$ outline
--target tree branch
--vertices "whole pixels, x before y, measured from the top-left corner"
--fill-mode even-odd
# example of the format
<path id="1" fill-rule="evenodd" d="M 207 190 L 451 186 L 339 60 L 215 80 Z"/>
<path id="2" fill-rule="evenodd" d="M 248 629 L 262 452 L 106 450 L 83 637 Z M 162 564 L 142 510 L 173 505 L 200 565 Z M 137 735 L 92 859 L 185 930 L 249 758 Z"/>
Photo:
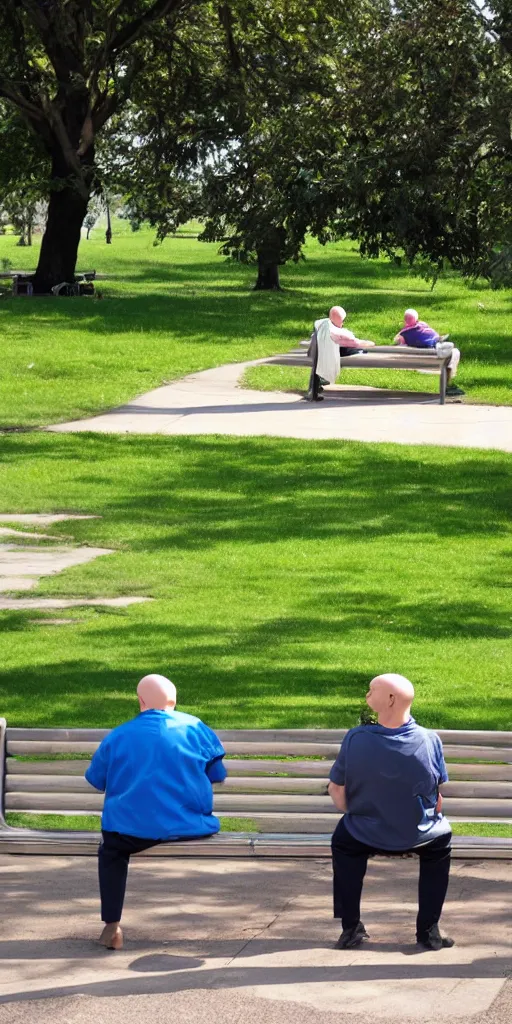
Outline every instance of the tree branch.
<path id="1" fill-rule="evenodd" d="M 470 5 L 475 13 L 482 26 L 493 36 L 496 41 L 498 41 L 500 37 L 490 19 L 484 13 L 485 8 L 481 8 L 476 0 L 470 0 Z"/>
<path id="2" fill-rule="evenodd" d="M 92 110 L 92 124 L 95 135 L 116 111 L 119 105 L 127 99 L 130 93 L 132 84 L 143 64 L 142 60 L 132 56 L 132 62 L 122 79 L 122 87 L 117 86 L 114 92 L 107 95 L 106 93 L 99 97 Z"/>
<path id="3" fill-rule="evenodd" d="M 35 120 L 44 120 L 44 114 L 42 108 L 26 97 L 25 97 L 16 84 L 6 79 L 0 78 L 0 95 L 14 104 L 21 111 L 26 115 Z"/>
<path id="4" fill-rule="evenodd" d="M 147 27 L 153 23 L 185 6 L 188 0 L 155 0 L 151 8 L 118 31 L 109 42 L 108 51 L 113 54 L 118 53 L 125 49 L 139 38 Z M 117 10 L 121 10 L 124 5 L 122 0 Z"/>

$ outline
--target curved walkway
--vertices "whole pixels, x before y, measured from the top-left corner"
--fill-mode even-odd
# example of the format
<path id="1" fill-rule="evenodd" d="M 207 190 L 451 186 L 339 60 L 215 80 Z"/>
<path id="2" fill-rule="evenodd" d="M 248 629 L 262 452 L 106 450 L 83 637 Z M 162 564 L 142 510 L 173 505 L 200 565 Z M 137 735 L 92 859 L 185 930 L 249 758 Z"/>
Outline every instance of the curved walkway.
<path id="1" fill-rule="evenodd" d="M 254 391 L 239 388 L 238 381 L 247 367 L 269 361 L 263 359 L 227 365 L 190 375 L 172 384 L 157 388 L 107 413 L 82 420 L 54 425 L 46 429 L 58 432 L 91 431 L 109 433 L 184 435 L 217 434 L 244 436 L 271 436 L 310 439 L 341 439 L 368 442 L 384 442 L 443 445 L 512 451 L 512 407 L 503 407 L 450 403 L 440 407 L 437 396 L 403 391 L 397 392 L 368 387 L 334 386 L 325 389 L 325 402 L 308 404 L 299 394 Z"/>

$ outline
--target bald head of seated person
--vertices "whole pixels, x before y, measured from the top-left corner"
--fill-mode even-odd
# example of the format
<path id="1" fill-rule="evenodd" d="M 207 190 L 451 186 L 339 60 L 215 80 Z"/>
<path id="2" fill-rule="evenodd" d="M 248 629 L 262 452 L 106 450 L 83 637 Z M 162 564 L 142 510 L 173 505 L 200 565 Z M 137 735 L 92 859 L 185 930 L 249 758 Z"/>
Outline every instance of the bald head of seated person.
<path id="1" fill-rule="evenodd" d="M 328 320 L 329 322 L 329 333 L 332 341 L 340 347 L 340 356 L 346 354 L 345 349 L 352 351 L 374 346 L 374 342 L 370 341 L 362 341 L 358 339 L 354 333 L 346 328 L 344 324 L 347 315 L 345 309 L 341 306 L 337 305 L 330 308 Z"/>
<path id="2" fill-rule="evenodd" d="M 334 918 L 341 918 L 342 932 L 338 941 L 339 948 L 355 948 L 369 937 L 359 915 L 363 883 L 369 857 L 377 853 L 393 856 L 413 853 L 418 855 L 420 868 L 418 913 L 416 923 L 416 940 L 424 949 L 437 950 L 453 945 L 453 940 L 440 936 L 439 923 L 448 885 L 451 848 L 451 827 L 443 815 L 440 788 L 448 779 L 441 742 L 437 734 L 418 725 L 410 713 L 415 692 L 412 683 L 402 675 L 387 672 L 372 679 L 365 700 L 377 716 L 377 723 L 361 725 L 347 732 L 330 773 L 329 793 L 337 809 L 344 814 L 332 837 L 334 883 Z"/>
<path id="3" fill-rule="evenodd" d="M 163 842 L 210 836 L 219 831 L 220 823 L 213 813 L 213 783 L 221 783 L 227 775 L 223 762 L 225 751 L 215 733 L 197 717 L 176 711 L 176 688 L 170 680 L 159 674 L 149 674 L 141 679 L 137 687 L 139 714 L 111 731 L 100 744 L 85 774 L 87 781 L 96 789 L 105 793 L 102 821 L 102 840 L 98 853 L 102 921 L 106 924 L 99 941 L 109 949 L 122 949 L 123 937 L 120 925 L 130 856 Z"/>

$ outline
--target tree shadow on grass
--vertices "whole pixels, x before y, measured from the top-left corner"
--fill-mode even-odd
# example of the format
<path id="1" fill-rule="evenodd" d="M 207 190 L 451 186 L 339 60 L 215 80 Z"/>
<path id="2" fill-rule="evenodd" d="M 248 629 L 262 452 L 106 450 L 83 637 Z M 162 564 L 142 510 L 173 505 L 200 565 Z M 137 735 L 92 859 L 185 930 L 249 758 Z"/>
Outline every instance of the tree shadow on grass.
<path id="1" fill-rule="evenodd" d="M 68 530 L 80 539 L 108 535 L 119 544 L 129 527 L 131 549 L 151 551 L 158 548 L 204 549 L 220 541 L 247 544 L 346 537 L 367 542 L 379 538 L 432 538 L 432 543 L 449 538 L 505 536 L 509 530 L 512 465 L 506 453 L 478 453 L 448 449 L 426 449 L 327 441 L 206 437 L 151 437 L 99 435 L 38 435 L 0 436 L 0 463 L 15 468 L 21 459 L 44 479 L 46 464 L 65 462 L 72 477 L 73 509 L 78 501 L 80 512 L 93 512 L 108 519 L 59 523 L 59 532 Z M 159 534 L 152 538 L 150 528 L 139 539 L 132 526 L 158 528 Z M 70 505 L 61 487 L 59 509 Z M 45 504 L 49 511 L 55 507 L 56 498 Z M 41 506 L 36 487 L 33 501 Z"/>

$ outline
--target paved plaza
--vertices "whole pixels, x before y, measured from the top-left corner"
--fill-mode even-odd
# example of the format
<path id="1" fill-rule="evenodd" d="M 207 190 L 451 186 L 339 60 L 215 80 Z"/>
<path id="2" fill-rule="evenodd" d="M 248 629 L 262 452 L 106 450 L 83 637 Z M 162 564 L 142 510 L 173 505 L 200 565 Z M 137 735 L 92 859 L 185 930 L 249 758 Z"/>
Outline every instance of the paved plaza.
<path id="1" fill-rule="evenodd" d="M 512 1018 L 512 985 L 506 979 L 512 967 L 510 898 L 512 865 L 509 861 L 455 861 L 443 923 L 445 931 L 456 939 L 456 946 L 438 953 L 421 952 L 414 942 L 417 861 L 378 859 L 370 862 L 362 914 L 372 941 L 357 951 L 339 951 L 332 947 L 340 931 L 331 916 L 330 864 L 323 861 L 140 857 L 132 861 L 124 920 L 125 949 L 112 953 L 95 944 L 99 929 L 95 858 L 4 856 L 0 857 L 0 885 L 2 892 L 2 935 L 0 941 L 0 1024 L 106 1023 L 112 1020 L 234 1024 L 263 1021 L 267 1024 L 355 1024 L 462 1021 L 477 1024 L 508 1024 Z"/>
<path id="2" fill-rule="evenodd" d="M 325 439 L 443 445 L 512 451 L 512 407 L 449 403 L 440 407 L 437 395 L 338 385 L 325 388 L 325 400 L 321 403 L 307 403 L 300 394 L 279 392 L 261 392 L 239 388 L 238 382 L 246 368 L 267 360 L 228 365 L 190 375 L 172 384 L 157 388 L 110 412 L 75 422 L 57 424 L 47 428 L 53 431 L 181 435 L 216 434 L 243 436 L 270 436 L 306 439 Z"/>

